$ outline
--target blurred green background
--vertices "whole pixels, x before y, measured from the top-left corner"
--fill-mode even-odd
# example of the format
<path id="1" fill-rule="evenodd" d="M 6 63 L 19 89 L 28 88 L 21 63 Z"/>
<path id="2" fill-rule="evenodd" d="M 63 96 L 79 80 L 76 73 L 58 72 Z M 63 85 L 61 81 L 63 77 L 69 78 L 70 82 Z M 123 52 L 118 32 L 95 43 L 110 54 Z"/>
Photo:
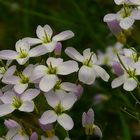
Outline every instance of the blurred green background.
<path id="1" fill-rule="evenodd" d="M 14 49 L 16 41 L 24 37 L 36 37 L 36 28 L 39 24 L 43 26 L 48 23 L 52 28 L 54 30 L 54 34 L 58 33 L 64 30 L 70 29 L 75 33 L 75 37 L 63 43 L 65 49 L 68 46 L 72 46 L 76 48 L 81 51 L 89 47 L 94 51 L 100 50 L 104 50 L 108 45 L 113 44 L 116 40 L 114 36 L 110 32 L 106 24 L 107 23 L 103 23 L 103 19 L 104 15 L 110 12 L 115 12 L 119 8 L 115 5 L 113 0 L 0 0 L 0 49 Z M 103 140 L 140 140 L 140 126 L 138 123 L 138 121 L 123 111 L 121 111 L 121 108 L 127 107 L 128 111 L 133 112 L 139 119 L 139 115 L 138 111 L 139 105 L 135 104 L 135 102 L 130 95 L 122 90 L 112 90 L 110 86 L 110 82 L 106 83 L 99 81 L 96 86 L 90 87 L 85 87 L 83 98 L 77 102 L 71 112 L 71 114 L 75 122 L 75 128 L 70 132 L 70 136 L 75 140 L 85 140 L 84 134 L 84 130 L 81 125 L 81 116 L 83 111 L 87 111 L 91 107 L 93 107 L 95 111 L 95 123 L 99 125 L 103 132 Z M 108 96 L 108 100 L 96 106 L 93 101 L 93 97 L 99 93 Z M 3 127 L 4 126 L 0 125 L 0 135 L 4 134 L 3 133 Z M 99 139 L 94 137 L 93 139 Z M 110 70 L 108 68 L 108 73 Z M 137 43 L 139 44 L 139 40 Z"/>

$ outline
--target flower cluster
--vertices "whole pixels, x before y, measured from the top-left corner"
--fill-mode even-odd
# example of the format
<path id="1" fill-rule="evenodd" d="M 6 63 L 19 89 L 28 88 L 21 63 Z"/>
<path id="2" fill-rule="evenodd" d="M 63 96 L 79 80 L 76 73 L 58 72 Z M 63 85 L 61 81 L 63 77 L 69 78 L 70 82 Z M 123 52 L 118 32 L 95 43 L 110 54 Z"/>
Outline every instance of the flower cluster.
<path id="1" fill-rule="evenodd" d="M 82 55 L 73 47 L 69 47 L 65 49 L 65 53 L 74 60 L 65 60 L 61 58 L 62 44 L 60 41 L 63 41 L 71 38 L 75 35 L 73 32 L 68 30 L 60 33 L 52 37 L 53 31 L 49 25 L 45 25 L 44 27 L 38 26 L 36 32 L 38 38 L 32 38 L 28 37 L 21 39 L 16 43 L 15 47 L 16 51 L 10 50 L 4 50 L 0 51 L 1 66 L 0 69 L 0 76 L 2 85 L 1 89 L 0 104 L 0 117 L 9 116 L 10 120 L 5 120 L 6 127 L 8 128 L 8 132 L 6 136 L 0 139 L 6 139 L 17 140 L 22 139 L 29 140 L 27 139 L 35 140 L 39 139 L 46 140 L 56 140 L 60 139 L 55 135 L 55 129 L 54 125 L 59 125 L 66 131 L 71 130 L 74 126 L 73 120 L 69 114 L 68 116 L 68 112 L 73 106 L 81 96 L 83 92 L 82 84 L 90 85 L 94 85 L 96 77 L 101 77 L 101 79 L 107 82 L 110 77 L 106 71 L 100 66 L 99 61 L 95 53 L 90 50 L 89 48 L 84 50 Z M 19 119 L 16 115 L 21 113 L 27 114 L 28 118 L 32 118 L 36 122 L 30 125 L 24 119 Z M 38 99 L 43 97 L 47 102 L 43 109 L 37 107 Z M 70 82 L 67 80 L 70 75 L 78 75 Z M 37 125 L 40 129 L 35 129 L 33 125 Z M 69 140 L 68 136 L 65 140 Z M 42 132 L 47 132 L 47 134 Z"/>

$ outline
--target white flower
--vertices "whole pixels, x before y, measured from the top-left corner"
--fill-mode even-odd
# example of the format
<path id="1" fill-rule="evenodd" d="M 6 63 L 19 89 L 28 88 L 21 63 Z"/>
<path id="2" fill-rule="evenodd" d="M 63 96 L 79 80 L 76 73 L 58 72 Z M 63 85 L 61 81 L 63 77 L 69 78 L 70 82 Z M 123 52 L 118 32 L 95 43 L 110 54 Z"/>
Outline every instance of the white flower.
<path id="1" fill-rule="evenodd" d="M 82 124 L 84 128 L 85 126 L 85 131 L 86 135 L 93 135 L 93 134 L 98 136 L 101 137 L 102 137 L 102 133 L 100 129 L 97 125 L 94 124 L 94 112 L 92 108 L 90 108 L 87 113 L 85 111 L 82 115 Z"/>
<path id="2" fill-rule="evenodd" d="M 90 85 L 94 83 L 96 77 L 100 76 L 104 81 L 108 81 L 109 77 L 109 76 L 105 70 L 99 66 L 97 64 L 97 60 L 96 55 L 92 52 L 90 52 L 90 49 L 87 49 L 83 51 L 83 56 L 75 49 L 71 47 L 67 47 L 69 48 L 66 48 L 65 53 L 70 57 L 73 59 L 78 61 L 82 63 L 84 65 L 80 68 L 79 72 L 78 77 L 79 75 L 79 80 L 84 83 Z"/>
<path id="3" fill-rule="evenodd" d="M 76 99 L 77 99 L 75 95 L 71 93 L 72 94 L 66 94 L 61 98 L 60 98 L 55 94 L 54 94 L 49 93 L 45 95 L 46 97 L 46 99 L 48 103 L 54 110 L 49 110 L 43 113 L 43 114 L 39 120 L 41 124 L 48 124 L 52 123 L 56 121 L 66 130 L 71 130 L 73 128 L 74 124 L 74 123 L 71 117 L 65 113 L 63 112 L 70 109 L 76 101 Z"/>
<path id="4" fill-rule="evenodd" d="M 3 96 L 1 97 L 0 98 L 3 103 L 3 104 L 0 105 L 0 117 L 3 116 L 4 116 L 11 113 L 15 110 L 19 110 L 25 112 L 32 112 L 34 109 L 34 102 L 32 101 L 40 92 L 39 90 L 35 89 L 30 89 L 26 90 L 22 95 L 19 95 L 13 92 L 14 91 L 9 91 L 5 92 Z"/>
<path id="5" fill-rule="evenodd" d="M 40 83 L 39 81 L 39 86 L 42 91 L 47 92 L 52 89 L 58 80 L 58 76 L 56 75 L 67 75 L 78 71 L 78 66 L 77 62 L 73 61 L 67 61 L 63 62 L 63 59 L 59 58 L 55 58 L 52 57 L 48 58 L 47 62 L 46 62 L 48 66 L 49 67 L 42 65 L 40 65 L 36 67 L 33 71 L 33 74 L 34 80 L 41 78 Z"/>
<path id="6" fill-rule="evenodd" d="M 27 66 L 23 71 L 23 72 L 17 74 L 17 76 L 13 75 L 7 77 L 2 80 L 3 83 L 14 85 L 14 89 L 17 93 L 21 94 L 22 93 L 28 88 L 28 84 L 32 82 L 32 72 L 34 67 L 35 66 L 31 64 Z"/>
<path id="7" fill-rule="evenodd" d="M 140 20 L 140 10 L 137 8 L 127 7 L 122 8 L 119 12 L 118 12 L 115 14 L 113 13 L 105 15 L 104 20 L 104 22 L 110 22 L 115 20 L 119 21 L 119 24 L 121 28 L 126 30 L 130 28 L 134 24 L 135 20 Z"/>
<path id="8" fill-rule="evenodd" d="M 136 64 L 133 60 L 133 59 L 126 57 L 122 57 L 124 56 L 120 57 L 125 67 L 126 68 L 122 67 L 124 70 L 124 74 L 114 79 L 111 84 L 112 88 L 115 88 L 120 86 L 123 85 L 123 88 L 127 91 L 132 91 L 136 88 L 138 84 L 137 75 L 140 75 L 140 62 L 136 62 Z"/>
<path id="9" fill-rule="evenodd" d="M 36 45 L 43 46 L 45 49 L 46 47 L 47 52 L 52 52 L 54 50 L 57 43 L 57 42 L 66 40 L 72 38 L 74 35 L 75 34 L 71 31 L 70 30 L 64 31 L 58 34 L 53 37 L 52 36 L 53 32 L 50 26 L 48 25 L 46 25 L 43 27 L 39 25 L 37 28 L 36 33 L 38 38 L 32 38 L 28 37 L 23 39 L 28 42 L 28 43 L 32 45 Z"/>
<path id="10" fill-rule="evenodd" d="M 18 40 L 20 41 L 17 41 L 16 45 L 15 48 L 16 46 L 16 51 L 10 50 L 4 50 L 0 51 L 0 58 L 6 60 L 17 60 L 17 62 L 21 65 L 25 64 L 31 56 L 32 57 L 36 57 L 46 54 L 46 52 L 47 52 L 45 48 L 41 46 L 35 47 L 31 49 L 30 50 L 30 46 L 29 43 L 26 42 L 22 40 Z"/>

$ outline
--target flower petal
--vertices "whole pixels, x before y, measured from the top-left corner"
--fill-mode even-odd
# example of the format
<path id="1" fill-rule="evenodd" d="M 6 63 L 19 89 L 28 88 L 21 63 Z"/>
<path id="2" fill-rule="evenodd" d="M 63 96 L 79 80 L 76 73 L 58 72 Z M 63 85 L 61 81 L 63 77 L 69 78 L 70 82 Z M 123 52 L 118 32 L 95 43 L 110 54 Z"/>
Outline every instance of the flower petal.
<path id="1" fill-rule="evenodd" d="M 19 84 L 21 83 L 17 84 L 14 86 L 14 90 L 19 94 L 23 93 L 27 88 L 28 86 L 28 84 Z"/>
<path id="2" fill-rule="evenodd" d="M 5 104 L 12 104 L 13 100 L 13 97 L 17 95 L 15 93 L 11 91 L 8 91 L 4 93 L 3 96 L 0 97 L 1 101 Z"/>
<path id="3" fill-rule="evenodd" d="M 83 65 L 80 69 L 78 75 L 80 81 L 86 84 L 90 85 L 94 83 L 96 77 L 95 73 L 92 68 L 88 67 Z"/>
<path id="4" fill-rule="evenodd" d="M 80 62 L 83 62 L 84 61 L 84 57 L 74 48 L 73 47 L 69 47 L 65 49 L 65 53 L 71 58 Z"/>
<path id="5" fill-rule="evenodd" d="M 111 84 L 111 87 L 114 88 L 121 86 L 125 81 L 125 78 L 123 74 L 122 76 L 120 76 L 114 79 Z"/>
<path id="6" fill-rule="evenodd" d="M 29 56 L 25 57 L 27 58 L 17 58 L 16 60 L 20 65 L 24 65 L 29 59 Z"/>
<path id="7" fill-rule="evenodd" d="M 33 64 L 29 64 L 23 71 L 22 73 L 29 78 L 31 75 L 33 71 L 34 67 L 34 65 Z"/>
<path id="8" fill-rule="evenodd" d="M 32 112 L 34 109 L 34 102 L 32 101 L 24 101 L 18 110 L 25 112 Z"/>
<path id="9" fill-rule="evenodd" d="M 102 135 L 102 132 L 100 128 L 96 125 L 95 126 L 95 132 L 94 133 L 95 135 L 100 137 L 101 139 Z"/>
<path id="10" fill-rule="evenodd" d="M 11 113 L 15 110 L 12 106 L 11 104 L 4 104 L 0 105 L 0 117 L 7 115 Z"/>
<path id="11" fill-rule="evenodd" d="M 126 31 L 128 29 L 134 24 L 135 20 L 129 17 L 127 17 L 123 19 L 120 21 L 120 24 L 121 28 L 125 29 Z"/>
<path id="12" fill-rule="evenodd" d="M 117 14 L 114 14 L 113 13 L 105 15 L 103 21 L 105 22 L 109 22 L 113 21 L 117 19 Z"/>
<path id="13" fill-rule="evenodd" d="M 8 50 L 3 50 L 1 51 L 0 52 L 0 59 L 8 60 L 12 60 L 17 58 L 18 54 L 16 51 Z"/>
<path id="14" fill-rule="evenodd" d="M 30 89 L 26 90 L 21 96 L 21 99 L 24 101 L 30 101 L 39 95 L 40 91 L 36 89 Z"/>
<path id="15" fill-rule="evenodd" d="M 65 111 L 66 110 L 67 110 L 71 108 L 76 101 L 77 99 L 76 95 L 72 93 L 68 93 L 64 95 L 61 99 L 61 105 Z"/>
<path id="16" fill-rule="evenodd" d="M 60 101 L 58 97 L 53 91 L 54 90 L 47 92 L 49 93 L 44 93 L 44 94 L 49 105 L 54 108 L 60 103 Z"/>
<path id="17" fill-rule="evenodd" d="M 97 65 L 94 65 L 93 67 L 96 72 L 103 80 L 107 82 L 108 81 L 110 77 L 106 71 L 101 67 Z"/>
<path id="18" fill-rule="evenodd" d="M 66 91 L 72 91 L 77 92 L 77 85 L 69 82 L 64 82 L 61 84 L 61 88 Z"/>
<path id="19" fill-rule="evenodd" d="M 130 78 L 126 80 L 123 86 L 123 88 L 127 91 L 132 91 L 137 87 L 137 83 L 135 79 L 131 78 Z"/>
<path id="20" fill-rule="evenodd" d="M 29 52 L 30 57 L 37 57 L 45 54 L 48 53 L 48 49 L 47 51 L 46 47 L 43 46 L 45 45 L 39 45 L 39 46 L 32 48 Z"/>
<path id="21" fill-rule="evenodd" d="M 38 44 L 42 43 L 42 41 L 41 40 L 36 38 L 27 37 L 22 39 L 22 40 L 26 42 L 32 46 Z"/>
<path id="22" fill-rule="evenodd" d="M 61 75 L 66 75 L 70 74 L 74 72 L 77 72 L 79 70 L 78 63 L 76 61 L 72 61 L 70 60 L 65 62 L 64 62 L 59 66 L 57 67 L 58 71 L 57 73 Z"/>
<path id="23" fill-rule="evenodd" d="M 44 124 L 49 124 L 55 122 L 57 120 L 57 116 L 55 112 L 51 110 L 47 110 L 49 111 L 44 112 L 40 119 L 39 120 L 40 123 L 46 125 Z"/>
<path id="24" fill-rule="evenodd" d="M 64 31 L 56 35 L 51 39 L 54 41 L 62 41 L 67 40 L 73 37 L 74 35 L 74 33 L 72 31 L 68 30 L 66 31 Z"/>
<path id="25" fill-rule="evenodd" d="M 72 129 L 74 125 L 74 123 L 71 117 L 68 115 L 64 113 L 62 115 L 58 116 L 57 120 L 60 125 L 66 130 L 67 130 L 67 131 Z"/>
<path id="26" fill-rule="evenodd" d="M 45 92 L 47 92 L 53 88 L 58 80 L 58 77 L 56 75 L 50 74 L 51 75 L 47 75 L 42 78 L 39 84 L 40 89 Z"/>
<path id="27" fill-rule="evenodd" d="M 36 80 L 46 75 L 48 68 L 46 66 L 42 65 L 38 65 L 38 66 L 34 68 L 32 75 L 32 79 L 31 77 L 32 80 Z"/>

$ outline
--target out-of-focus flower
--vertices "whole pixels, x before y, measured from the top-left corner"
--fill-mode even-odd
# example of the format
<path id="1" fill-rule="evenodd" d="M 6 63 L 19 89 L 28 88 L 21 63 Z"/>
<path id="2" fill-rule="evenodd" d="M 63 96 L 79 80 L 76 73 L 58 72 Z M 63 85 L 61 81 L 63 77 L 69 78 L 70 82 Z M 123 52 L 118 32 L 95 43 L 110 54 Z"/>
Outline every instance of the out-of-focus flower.
<path id="1" fill-rule="evenodd" d="M 38 46 L 46 48 L 47 52 L 52 52 L 54 50 L 57 43 L 57 42 L 67 40 L 73 37 L 74 35 L 75 34 L 71 31 L 70 30 L 64 31 L 58 34 L 53 37 L 52 36 L 53 32 L 50 26 L 48 25 L 46 25 L 43 27 L 39 25 L 37 28 L 36 33 L 38 38 L 32 38 L 28 37 L 23 39 L 29 43 L 29 44 L 34 45 L 40 45 Z"/>
<path id="2" fill-rule="evenodd" d="M 76 101 L 77 99 L 75 95 L 71 93 L 72 94 L 66 94 L 62 96 L 64 97 L 60 98 L 55 94 L 51 94 L 49 93 L 45 95 L 46 99 L 48 103 L 54 110 L 49 110 L 43 113 L 43 114 L 39 120 L 41 124 L 48 124 L 52 123 L 56 121 L 66 130 L 71 130 L 73 128 L 74 124 L 74 123 L 71 117 L 65 113 L 63 112 L 70 109 Z"/>
<path id="3" fill-rule="evenodd" d="M 2 97 L 0 97 L 0 98 L 3 103 L 3 104 L 0 105 L 0 116 L 4 116 L 11 113 L 15 110 L 17 110 L 25 112 L 32 112 L 34 109 L 34 102 L 32 101 L 40 92 L 39 90 L 35 89 L 30 89 L 26 90 L 22 95 L 19 95 L 15 93 L 12 91 L 8 91 L 4 93 Z"/>
<path id="4" fill-rule="evenodd" d="M 124 72 L 119 62 L 118 61 L 114 61 L 113 64 L 113 66 L 112 66 L 115 74 L 118 76 L 122 75 Z"/>
<path id="5" fill-rule="evenodd" d="M 131 4 L 129 5 L 134 4 L 130 1 L 132 0 L 114 0 L 117 5 L 126 4 Z"/>
<path id="6" fill-rule="evenodd" d="M 95 96 L 94 95 L 93 102 L 94 105 L 100 104 L 108 100 L 109 98 L 107 95 L 99 94 Z"/>
<path id="7" fill-rule="evenodd" d="M 30 44 L 29 44 L 26 42 L 22 40 L 18 40 L 20 41 L 17 41 L 16 45 L 15 48 L 16 46 L 16 51 L 10 50 L 4 50 L 0 51 L 0 59 L 9 60 L 17 60 L 17 61 L 20 65 L 24 65 L 28 60 L 31 57 L 37 57 L 43 55 L 47 53 L 46 49 L 42 46 L 38 46 L 31 49 L 30 48 Z"/>
<path id="8" fill-rule="evenodd" d="M 35 66 L 31 64 L 27 66 L 23 71 L 24 72 L 18 73 L 17 72 L 17 76 L 13 75 L 8 76 L 3 79 L 2 82 L 8 84 L 14 85 L 14 89 L 17 93 L 21 94 L 22 93 L 28 88 L 28 84 L 32 82 L 32 72 L 34 67 Z"/>
<path id="9" fill-rule="evenodd" d="M 102 137 L 102 133 L 100 129 L 97 125 L 94 124 L 94 113 L 93 109 L 90 108 L 87 113 L 85 112 L 83 113 L 82 118 L 82 124 L 84 128 L 85 126 L 85 134 L 88 135 L 96 135 L 100 137 Z"/>
<path id="10" fill-rule="evenodd" d="M 30 138 L 30 140 L 38 140 L 38 134 L 35 132 L 33 132 Z"/>
<path id="11" fill-rule="evenodd" d="M 97 62 L 97 58 L 95 53 L 91 52 L 90 49 L 87 49 L 83 51 L 83 55 L 80 54 L 75 48 L 69 47 L 67 49 L 66 47 L 65 53 L 70 57 L 73 59 L 78 61 L 82 63 L 83 65 L 80 69 L 78 75 L 80 81 L 84 83 L 89 85 L 93 84 L 96 78 L 96 77 L 100 76 L 104 81 L 108 81 L 110 76 L 108 74 L 102 67 L 98 66 Z"/>
<path id="12" fill-rule="evenodd" d="M 84 91 L 83 87 L 79 84 L 78 86 L 77 84 L 77 89 L 74 93 L 76 96 L 78 100 L 82 95 Z"/>
<path id="13" fill-rule="evenodd" d="M 75 61 L 71 61 L 71 60 L 63 62 L 63 59 L 59 58 L 55 58 L 52 57 L 48 58 L 48 59 L 46 63 L 47 63 L 48 67 L 43 65 L 40 65 L 38 66 L 34 69 L 33 74 L 34 80 L 41 78 L 40 83 L 39 81 L 39 86 L 42 91 L 47 92 L 53 88 L 54 88 L 55 85 L 59 80 L 57 75 L 66 75 L 70 74 L 74 72 L 77 72 L 79 68 L 78 67 L 78 63 Z"/>

